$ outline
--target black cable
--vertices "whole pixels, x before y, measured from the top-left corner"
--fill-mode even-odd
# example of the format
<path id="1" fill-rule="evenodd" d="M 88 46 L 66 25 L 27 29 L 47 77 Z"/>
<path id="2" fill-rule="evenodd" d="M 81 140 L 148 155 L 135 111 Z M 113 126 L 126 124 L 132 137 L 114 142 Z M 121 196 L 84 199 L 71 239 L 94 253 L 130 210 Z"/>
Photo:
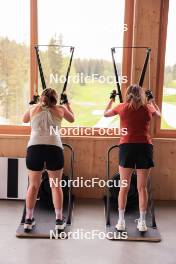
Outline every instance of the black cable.
<path id="1" fill-rule="evenodd" d="M 38 65 L 40 76 L 41 81 L 43 90 L 46 89 L 46 84 L 44 75 L 41 62 L 39 52 L 39 48 L 40 46 L 53 47 L 69 47 L 70 49 L 71 55 L 67 71 L 65 80 L 63 88 L 61 95 L 60 105 L 61 104 L 62 104 L 68 99 L 66 98 L 65 100 L 65 96 L 66 96 L 64 93 L 66 90 L 68 82 L 68 78 L 70 73 L 72 63 L 74 52 L 74 47 L 72 46 L 55 45 L 54 45 L 37 45 L 36 47 L 35 45 L 36 54 Z M 64 101 L 63 99 L 64 96 Z"/>
<path id="2" fill-rule="evenodd" d="M 115 47 L 111 48 L 112 57 L 114 70 L 115 74 L 117 89 L 117 93 L 115 94 L 119 96 L 119 100 L 122 104 L 123 100 L 121 90 L 120 83 L 119 85 L 119 80 L 117 66 L 116 64 L 114 55 L 116 51 L 115 50 L 115 49 L 120 48 L 129 48 L 134 49 L 134 48 L 136 49 L 141 48 L 139 49 L 143 48 L 146 49 L 147 52 L 144 63 L 141 73 L 139 81 L 139 86 L 141 86 L 142 88 L 144 81 L 146 72 L 150 56 L 151 49 L 148 47 L 140 46 L 136 47 L 138 46 L 128 46 L 130 47 L 124 46 L 124 47 L 122 46 L 118 46 L 120 47 Z"/>
<path id="3" fill-rule="evenodd" d="M 66 76 L 65 82 L 63 87 L 62 94 L 65 92 L 67 87 L 69 74 L 71 69 L 72 62 L 74 53 L 74 47 L 71 47 L 70 49 L 71 55 L 70 60 L 67 71 Z"/>
<path id="4" fill-rule="evenodd" d="M 53 44 L 47 44 L 49 45 L 43 44 L 44 45 L 41 44 L 36 46 L 41 47 L 57 47 L 68 48 L 72 48 L 72 46 L 65 45 Z"/>
<path id="5" fill-rule="evenodd" d="M 121 88 L 119 82 L 118 73 L 116 64 L 114 55 L 115 51 L 115 48 L 111 48 L 111 51 L 113 63 L 115 76 L 116 80 L 117 90 L 116 96 L 117 95 L 119 96 L 119 100 L 121 104 L 123 101 L 121 90 Z"/>
<path id="6" fill-rule="evenodd" d="M 46 84 L 44 75 L 41 62 L 39 54 L 39 50 L 38 46 L 35 46 L 36 55 L 37 59 L 38 65 L 40 76 L 41 81 L 43 90 L 46 89 Z"/>
<path id="7" fill-rule="evenodd" d="M 112 48 L 114 49 L 120 48 L 125 49 L 123 48 L 132 49 L 147 49 L 150 47 L 142 46 L 117 46 L 115 47 Z"/>
<path id="8" fill-rule="evenodd" d="M 74 51 L 74 47 L 70 47 L 71 56 L 70 59 L 66 75 L 66 77 L 62 92 L 60 98 L 60 105 L 62 105 L 68 103 L 68 99 L 66 93 L 65 95 L 66 88 L 67 90 L 68 78 L 70 73 L 73 57 Z"/>
<path id="9" fill-rule="evenodd" d="M 146 72 L 147 68 L 150 55 L 151 49 L 150 48 L 147 48 L 146 52 L 147 51 L 143 67 L 141 73 L 141 75 L 139 81 L 139 86 L 141 86 L 142 88 L 143 85 Z"/>

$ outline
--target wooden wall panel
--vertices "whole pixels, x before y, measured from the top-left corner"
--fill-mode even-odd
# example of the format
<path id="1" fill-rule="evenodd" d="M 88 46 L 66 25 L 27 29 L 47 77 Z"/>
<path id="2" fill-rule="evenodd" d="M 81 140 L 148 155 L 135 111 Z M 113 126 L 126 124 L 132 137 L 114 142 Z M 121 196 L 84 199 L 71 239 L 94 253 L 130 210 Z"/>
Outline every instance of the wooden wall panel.
<path id="1" fill-rule="evenodd" d="M 167 200 L 176 200 L 176 147 L 176 140 L 167 140 L 155 139 L 154 142 L 154 151 L 155 167 L 152 172 L 153 186 L 154 196 L 156 199 Z"/>
<path id="2" fill-rule="evenodd" d="M 106 179 L 106 156 L 108 148 L 113 145 L 118 143 L 119 138 L 99 138 L 75 137 L 69 138 L 63 138 L 63 142 L 70 144 L 74 149 L 75 153 L 74 174 L 74 178 L 78 177 L 82 177 L 85 179 L 89 179 L 97 177 L 101 179 Z M 172 139 L 154 139 L 154 151 L 155 167 L 152 171 L 153 193 L 154 198 L 160 200 L 176 200 L 176 164 L 175 160 L 176 154 L 176 140 Z M 17 157 L 25 157 L 27 141 L 28 141 L 28 137 L 22 136 L 0 136 L 0 156 Z M 75 188 L 74 192 L 77 197 L 102 198 L 106 190 L 102 188 Z M 114 150 L 112 153 L 111 162 L 111 175 L 118 169 L 118 151 Z M 66 172 L 69 172 L 69 154 L 67 151 L 65 156 L 66 164 Z"/>
<path id="3" fill-rule="evenodd" d="M 146 46 L 152 48 L 151 57 L 151 86 L 154 93 L 155 94 L 157 86 L 156 83 L 157 61 L 158 57 L 158 44 L 160 24 L 160 18 L 161 6 L 162 0 L 148 0 L 146 1 L 136 0 L 135 7 L 134 29 L 133 44 L 135 46 Z M 145 52 L 139 49 L 134 51 L 133 58 L 133 66 L 134 64 L 133 73 L 133 81 L 136 82 L 138 81 L 140 74 L 142 64 L 143 66 L 144 60 Z M 148 75 L 146 72 L 146 77 L 144 87 L 148 88 Z"/>

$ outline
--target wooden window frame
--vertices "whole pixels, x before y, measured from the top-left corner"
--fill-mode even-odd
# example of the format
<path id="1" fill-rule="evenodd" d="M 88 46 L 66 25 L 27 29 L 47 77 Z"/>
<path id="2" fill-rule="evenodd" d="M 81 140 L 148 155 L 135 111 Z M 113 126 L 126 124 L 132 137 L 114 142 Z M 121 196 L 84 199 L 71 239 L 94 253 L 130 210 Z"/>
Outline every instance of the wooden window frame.
<path id="1" fill-rule="evenodd" d="M 34 94 L 38 86 L 38 70 L 37 61 L 35 55 L 35 51 L 34 47 L 38 44 L 38 13 L 37 4 L 38 0 L 30 0 L 30 97 L 31 99 Z M 126 46 L 130 46 L 132 45 L 133 37 L 133 31 L 134 9 L 134 1 L 136 0 L 125 0 L 125 7 L 124 24 L 127 24 L 128 28 L 128 32 L 124 32 L 123 41 L 123 45 Z M 0 125 L 0 134 L 7 134 L 12 135 L 10 134 L 19 135 L 29 135 L 30 133 L 30 126 L 25 126 L 5 125 Z M 123 74 L 131 77 L 131 71 L 132 53 L 131 49 L 124 49 L 123 52 Z M 122 94 L 123 96 L 125 90 L 123 84 L 122 87 Z M 101 137 L 98 132 L 93 136 L 99 136 Z M 72 129 L 69 126 L 68 129 Z M 127 81 L 130 82 L 130 79 Z M 104 136 L 108 136 L 107 134 Z M 114 136 L 110 136 L 108 137 L 112 137 Z"/>
<path id="2" fill-rule="evenodd" d="M 161 109 L 162 109 L 163 91 L 164 76 L 165 66 L 165 57 L 166 51 L 167 33 L 168 19 L 169 5 L 169 0 L 162 0 L 161 10 L 159 35 L 158 46 L 158 51 L 157 74 L 156 78 L 158 86 L 157 94 L 156 96 L 156 100 L 160 108 Z M 155 131 L 155 136 L 158 137 L 169 138 L 176 137 L 176 130 L 172 129 L 173 130 L 167 129 L 161 129 L 161 119 L 157 118 L 156 122 Z"/>
<path id="3" fill-rule="evenodd" d="M 127 46 L 133 46 L 133 36 L 134 30 L 133 32 L 134 22 L 134 12 L 135 0 L 126 0 L 125 3 L 125 11 L 124 24 L 127 24 L 128 28 L 128 31 L 124 33 L 124 37 L 123 46 L 129 47 Z M 128 48 L 127 49 L 123 49 L 122 61 L 123 61 L 122 67 L 122 71 L 124 76 L 128 76 L 128 83 L 126 84 L 122 84 L 122 97 L 124 97 L 125 92 L 127 85 L 131 83 L 131 78 L 132 78 L 131 74 L 132 64 L 132 49 Z"/>
<path id="4" fill-rule="evenodd" d="M 35 46 L 38 42 L 38 36 L 37 27 L 38 29 L 37 20 L 38 22 L 37 15 L 37 0 L 30 0 L 30 97 L 31 99 L 34 93 L 34 87 L 37 87 L 38 74 L 37 63 L 35 57 L 35 50 L 34 48 Z M 30 133 L 30 126 L 25 126 L 5 125 L 0 125 L 0 134 L 6 134 L 29 135 Z"/>

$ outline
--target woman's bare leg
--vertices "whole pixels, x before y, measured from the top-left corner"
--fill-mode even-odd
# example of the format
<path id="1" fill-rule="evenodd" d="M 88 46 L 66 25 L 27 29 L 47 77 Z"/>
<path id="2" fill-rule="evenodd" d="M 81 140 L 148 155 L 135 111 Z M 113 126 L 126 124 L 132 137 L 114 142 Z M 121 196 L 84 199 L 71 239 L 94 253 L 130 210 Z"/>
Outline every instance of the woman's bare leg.
<path id="1" fill-rule="evenodd" d="M 62 178 L 63 173 L 63 169 L 55 171 L 48 171 L 49 179 L 50 177 L 50 182 L 52 193 L 53 202 L 56 214 L 56 219 L 62 219 L 62 215 L 63 201 L 63 193 L 62 189 L 60 185 L 60 182 Z M 54 183 L 58 184 L 57 185 L 56 187 Z M 51 181 L 52 180 L 54 181 Z"/>
<path id="2" fill-rule="evenodd" d="M 150 173 L 150 169 L 137 169 L 137 185 L 139 197 L 139 205 L 140 217 L 138 221 L 137 227 L 139 231 L 143 232 L 147 231 L 146 221 L 146 213 L 148 201 L 147 183 L 149 174 Z"/>
<path id="3" fill-rule="evenodd" d="M 120 190 L 118 198 L 118 206 L 120 210 L 125 210 L 127 199 L 128 192 L 130 187 L 131 179 L 132 170 L 134 169 L 130 168 L 124 168 L 120 166 L 119 165 L 119 170 L 121 183 L 125 181 L 127 184 L 127 186 L 125 187 L 120 187 Z M 121 185 L 123 186 L 122 183 Z"/>
<path id="4" fill-rule="evenodd" d="M 125 230 L 125 221 L 124 217 L 127 200 L 127 197 L 130 186 L 131 178 L 131 174 L 133 169 L 131 168 L 124 168 L 120 166 L 119 167 L 120 179 L 121 183 L 120 190 L 118 198 L 118 203 L 119 217 L 118 222 L 116 226 L 117 230 L 121 231 Z M 125 182 L 125 187 L 124 185 Z"/>
<path id="5" fill-rule="evenodd" d="M 139 197 L 139 210 L 142 211 L 146 211 L 148 202 L 148 197 L 147 186 L 147 182 L 150 171 L 150 169 L 137 169 L 137 186 Z"/>
<path id="6" fill-rule="evenodd" d="M 41 177 L 42 171 L 33 171 L 29 170 L 28 172 L 29 180 L 29 185 L 26 196 L 26 218 L 32 218 L 33 216 L 33 212 L 35 205 L 39 188 L 40 186 L 41 181 Z"/>

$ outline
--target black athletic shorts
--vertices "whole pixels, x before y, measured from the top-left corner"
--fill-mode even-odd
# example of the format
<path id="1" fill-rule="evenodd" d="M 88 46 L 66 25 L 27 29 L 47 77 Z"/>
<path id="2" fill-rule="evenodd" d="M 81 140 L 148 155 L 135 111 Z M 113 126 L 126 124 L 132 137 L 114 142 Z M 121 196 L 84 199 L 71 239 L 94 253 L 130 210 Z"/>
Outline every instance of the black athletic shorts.
<path id="1" fill-rule="evenodd" d="M 36 171 L 40 171 L 44 169 L 45 167 L 45 169 L 53 171 L 62 169 L 64 166 L 64 158 L 63 149 L 57 146 L 51 145 L 33 145 L 28 147 L 27 152 L 26 161 L 26 165 L 29 170 Z"/>
<path id="2" fill-rule="evenodd" d="M 119 145 L 119 147 L 120 151 L 119 152 L 119 164 L 121 167 L 128 168 L 144 169 L 148 169 L 152 167 L 154 167 L 153 156 L 153 145 L 145 143 L 126 143 Z"/>

